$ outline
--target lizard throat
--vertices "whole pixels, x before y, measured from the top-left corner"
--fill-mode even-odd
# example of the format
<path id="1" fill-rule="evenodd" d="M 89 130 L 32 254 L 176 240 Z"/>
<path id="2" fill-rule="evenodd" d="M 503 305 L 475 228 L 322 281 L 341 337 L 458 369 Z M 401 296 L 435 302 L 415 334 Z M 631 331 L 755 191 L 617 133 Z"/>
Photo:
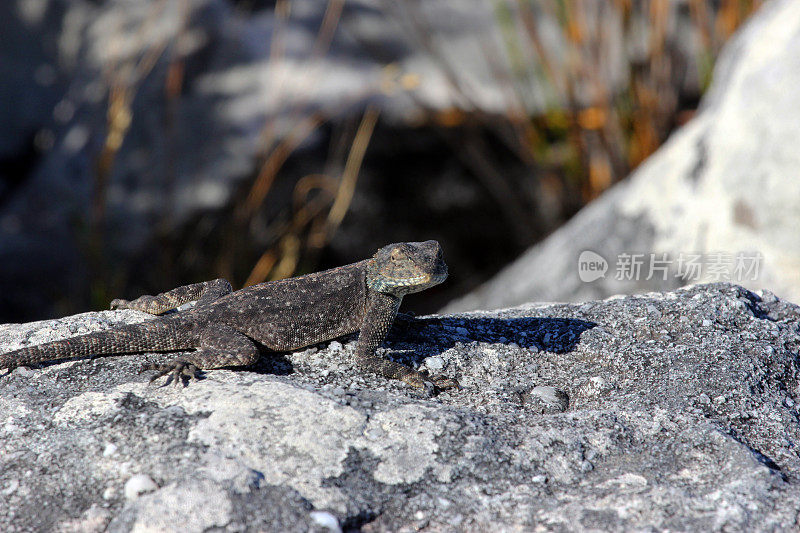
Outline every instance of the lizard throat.
<path id="1" fill-rule="evenodd" d="M 367 282 L 370 289 L 380 292 L 400 296 L 422 291 L 428 288 L 439 284 L 445 280 L 447 276 L 446 272 L 437 272 L 432 275 L 426 274 L 412 277 L 400 278 L 393 278 L 385 276 L 375 276 Z"/>

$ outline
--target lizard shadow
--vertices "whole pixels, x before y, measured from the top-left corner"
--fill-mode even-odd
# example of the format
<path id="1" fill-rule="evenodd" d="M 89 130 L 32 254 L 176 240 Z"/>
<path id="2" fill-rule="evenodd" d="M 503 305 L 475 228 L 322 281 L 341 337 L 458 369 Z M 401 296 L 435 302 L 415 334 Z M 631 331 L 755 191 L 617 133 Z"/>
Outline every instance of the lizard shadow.
<path id="1" fill-rule="evenodd" d="M 569 318 L 525 317 L 505 318 L 473 317 L 430 317 L 418 318 L 401 313 L 391 328 L 383 345 L 389 352 L 403 352 L 405 347 L 427 346 L 424 355 L 411 353 L 409 358 L 396 353 L 396 359 L 407 363 L 444 352 L 459 343 L 479 342 L 509 344 L 513 343 L 523 348 L 560 353 L 572 351 L 578 343 L 583 332 L 597 326 L 593 322 Z M 272 351 L 259 345 L 261 356 L 249 370 L 262 374 L 279 375 L 289 375 L 295 372 L 294 366 L 285 353 Z M 357 339 L 358 332 L 335 339 L 345 343 Z M 318 345 L 323 349 L 329 342 Z M 411 347 L 410 352 L 416 351 Z"/>
<path id="2" fill-rule="evenodd" d="M 287 356 L 286 353 L 273 351 L 256 342 L 259 352 L 259 358 L 248 370 L 261 374 L 266 374 L 280 376 L 286 376 L 294 373 L 295 369 L 293 364 Z"/>
<path id="3" fill-rule="evenodd" d="M 458 343 L 481 342 L 507 344 L 513 343 L 523 348 L 559 353 L 571 352 L 580 340 L 582 333 L 598 325 L 593 322 L 571 318 L 531 317 L 498 318 L 494 317 L 459 317 L 434 317 L 414 318 L 402 317 L 387 338 L 390 344 L 413 343 L 435 345 L 437 354 L 453 347 Z"/>

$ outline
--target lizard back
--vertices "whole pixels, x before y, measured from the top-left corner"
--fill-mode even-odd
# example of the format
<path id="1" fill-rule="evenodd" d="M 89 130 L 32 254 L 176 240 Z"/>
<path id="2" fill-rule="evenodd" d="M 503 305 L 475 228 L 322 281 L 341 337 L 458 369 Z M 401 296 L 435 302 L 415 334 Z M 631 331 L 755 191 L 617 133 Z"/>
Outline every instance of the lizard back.
<path id="1" fill-rule="evenodd" d="M 255 285 L 235 292 L 221 298 L 196 311 L 210 322 L 228 325 L 274 351 L 288 351 L 308 346 L 358 331 L 364 316 L 367 296 L 366 267 L 368 260 L 341 267 L 293 278 Z"/>

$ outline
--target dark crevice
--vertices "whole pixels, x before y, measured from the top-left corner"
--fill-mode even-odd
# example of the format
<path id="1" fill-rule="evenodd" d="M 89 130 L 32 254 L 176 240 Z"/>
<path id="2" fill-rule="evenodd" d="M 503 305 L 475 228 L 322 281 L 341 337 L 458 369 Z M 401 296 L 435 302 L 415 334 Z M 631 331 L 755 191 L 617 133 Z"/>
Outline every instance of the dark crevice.
<path id="1" fill-rule="evenodd" d="M 706 168 L 708 161 L 708 147 L 704 132 L 698 139 L 695 145 L 697 156 L 695 164 L 689 174 L 689 178 L 695 187 L 699 184 L 700 179 Z"/>

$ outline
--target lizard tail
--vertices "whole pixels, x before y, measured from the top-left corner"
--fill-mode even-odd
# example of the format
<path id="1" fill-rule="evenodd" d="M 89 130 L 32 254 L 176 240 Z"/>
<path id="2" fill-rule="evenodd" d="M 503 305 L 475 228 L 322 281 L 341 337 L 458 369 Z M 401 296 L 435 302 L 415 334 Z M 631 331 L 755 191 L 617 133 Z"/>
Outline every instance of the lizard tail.
<path id="1" fill-rule="evenodd" d="M 0 354 L 0 368 L 10 368 L 50 361 L 86 357 L 96 355 L 105 355 L 148 352 L 166 352 L 192 348 L 196 346 L 195 337 L 189 325 L 181 321 L 160 319 L 110 329 L 61 340 L 26 347 L 6 353 Z"/>

